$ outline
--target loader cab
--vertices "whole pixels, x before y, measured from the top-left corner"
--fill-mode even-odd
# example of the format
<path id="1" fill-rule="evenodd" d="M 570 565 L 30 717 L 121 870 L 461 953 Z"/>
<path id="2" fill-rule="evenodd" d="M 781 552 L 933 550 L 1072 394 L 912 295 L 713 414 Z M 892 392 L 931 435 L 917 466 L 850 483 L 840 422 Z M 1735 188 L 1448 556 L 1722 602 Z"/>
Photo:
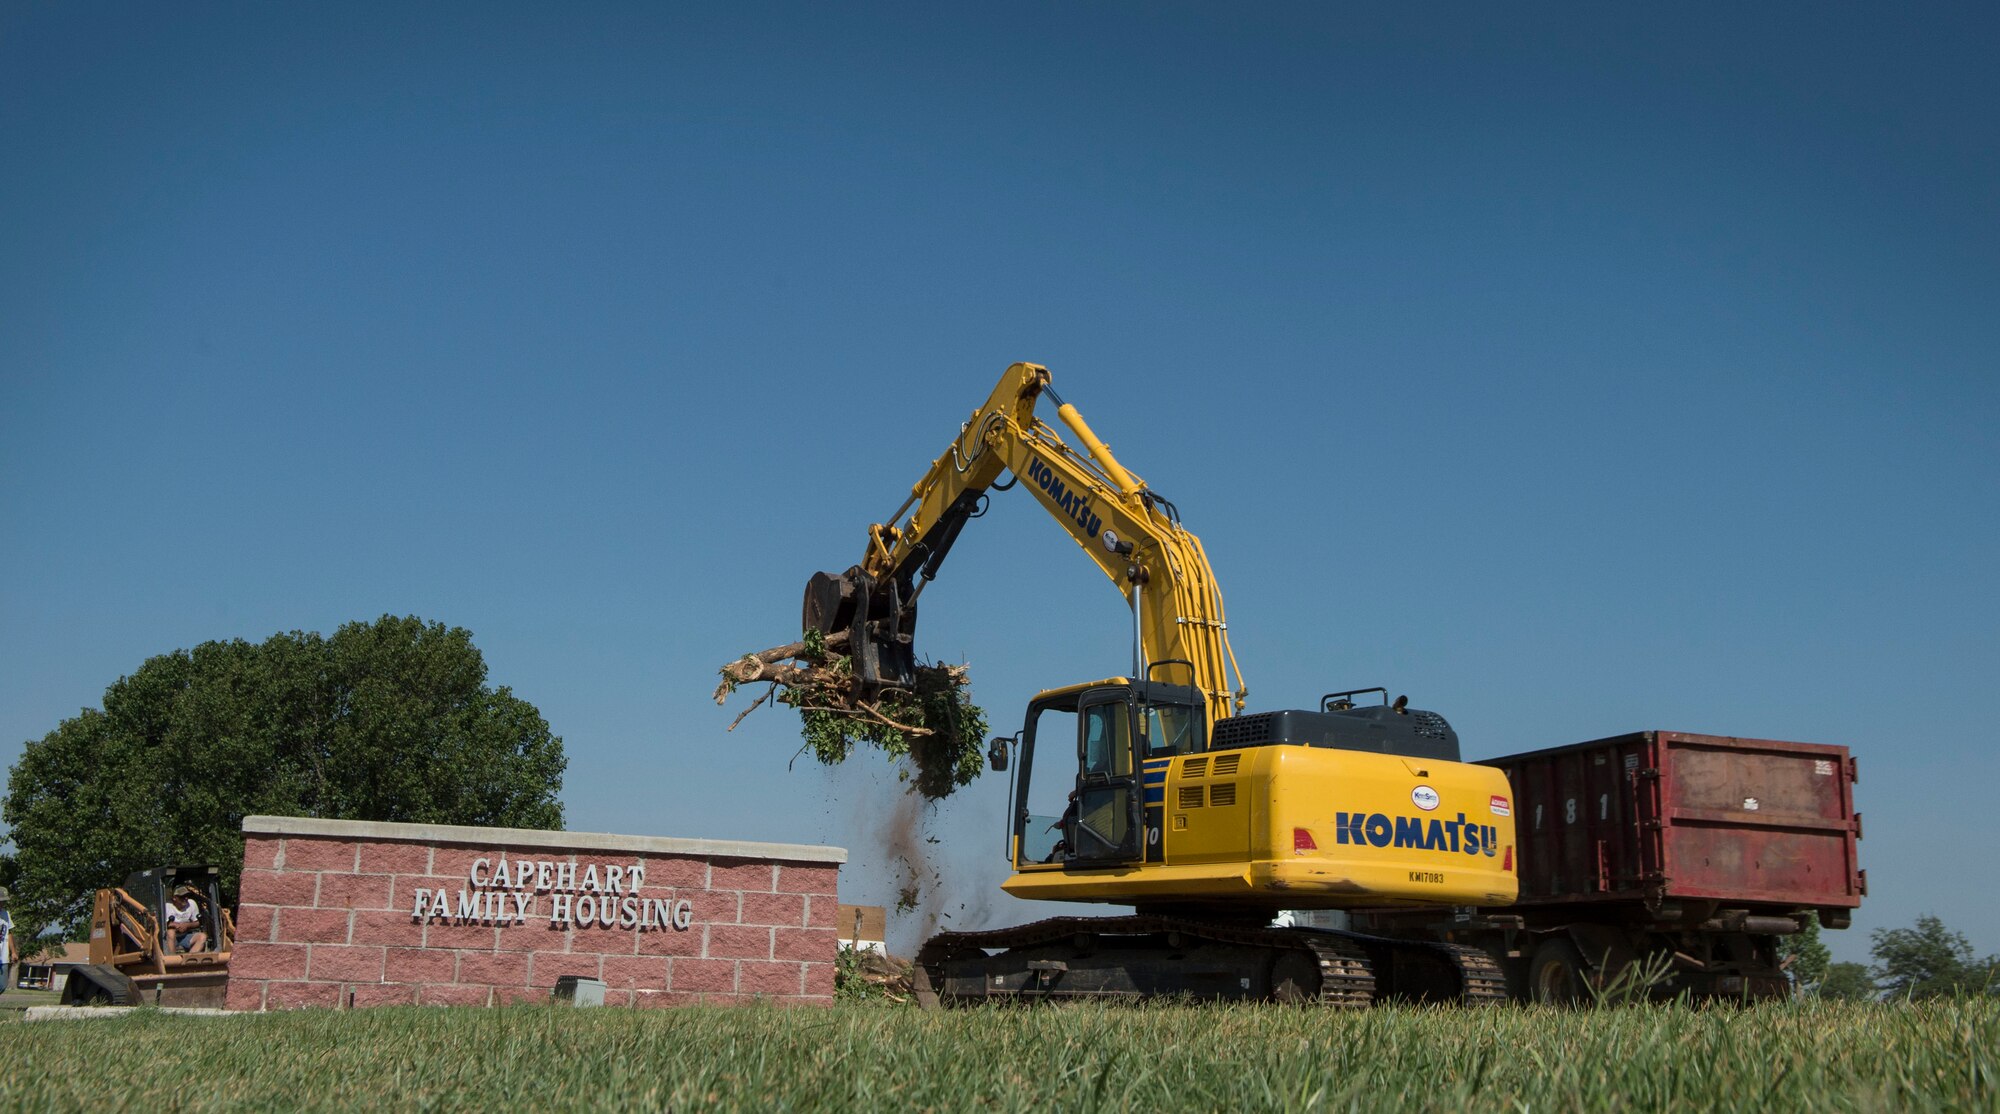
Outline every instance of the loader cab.
<path id="1" fill-rule="evenodd" d="M 104 919 L 113 955 L 145 953 L 156 947 L 165 955 L 175 954 L 160 929 L 166 922 L 165 907 L 183 887 L 191 888 L 200 913 L 200 927 L 206 938 L 200 952 L 228 952 L 231 933 L 220 897 L 220 869 L 211 865 L 175 865 L 134 872 L 124 880 L 121 899 L 114 890 Z"/>
<path id="2" fill-rule="evenodd" d="M 1160 797 L 1169 758 L 1206 749 L 1207 723 L 1203 696 L 1192 687 L 1114 678 L 1042 693 L 1029 706 L 1022 736 L 1010 828 L 1011 857 L 1016 870 L 1087 869 L 1138 863 L 1160 857 Z"/>

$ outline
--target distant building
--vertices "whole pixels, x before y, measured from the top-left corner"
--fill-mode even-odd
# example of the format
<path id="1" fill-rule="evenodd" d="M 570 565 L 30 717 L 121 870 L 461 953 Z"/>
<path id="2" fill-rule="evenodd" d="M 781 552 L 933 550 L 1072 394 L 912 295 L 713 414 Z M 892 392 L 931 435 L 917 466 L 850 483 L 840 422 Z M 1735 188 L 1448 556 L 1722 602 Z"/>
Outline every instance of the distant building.
<path id="1" fill-rule="evenodd" d="M 886 954 L 886 910 L 879 906 L 862 906 L 841 904 L 838 908 L 836 926 L 840 945 L 854 948 L 858 952 Z"/>
<path id="2" fill-rule="evenodd" d="M 87 942 L 69 942 L 46 948 L 32 956 L 24 956 L 16 966 L 15 985 L 21 989 L 52 990 L 61 988 L 71 968 L 89 964 L 89 946 Z"/>

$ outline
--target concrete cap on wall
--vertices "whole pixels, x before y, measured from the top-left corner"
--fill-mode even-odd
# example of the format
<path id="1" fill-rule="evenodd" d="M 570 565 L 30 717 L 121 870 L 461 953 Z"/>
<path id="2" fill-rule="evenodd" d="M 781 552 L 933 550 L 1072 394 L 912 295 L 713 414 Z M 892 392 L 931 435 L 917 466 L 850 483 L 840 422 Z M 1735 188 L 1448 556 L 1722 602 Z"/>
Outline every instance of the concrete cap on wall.
<path id="1" fill-rule="evenodd" d="M 508 828 L 321 819 L 308 817 L 248 816 L 242 821 L 244 835 L 322 837 L 342 839 L 365 839 L 495 846 L 545 847 L 576 851 L 608 851 L 844 864 L 848 859 L 847 849 L 841 847 Z"/>

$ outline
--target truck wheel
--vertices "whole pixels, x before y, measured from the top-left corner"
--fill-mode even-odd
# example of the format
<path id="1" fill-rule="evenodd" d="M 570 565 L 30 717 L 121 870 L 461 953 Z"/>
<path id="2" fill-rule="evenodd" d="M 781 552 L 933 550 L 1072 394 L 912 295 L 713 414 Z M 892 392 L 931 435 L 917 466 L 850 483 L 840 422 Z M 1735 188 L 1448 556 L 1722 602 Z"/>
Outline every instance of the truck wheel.
<path id="1" fill-rule="evenodd" d="M 1586 999 L 1583 965 L 1576 949 L 1566 940 L 1551 938 L 1543 942 L 1534 952 L 1528 975 L 1528 999 L 1533 1002 L 1548 1004 L 1575 1004 Z"/>

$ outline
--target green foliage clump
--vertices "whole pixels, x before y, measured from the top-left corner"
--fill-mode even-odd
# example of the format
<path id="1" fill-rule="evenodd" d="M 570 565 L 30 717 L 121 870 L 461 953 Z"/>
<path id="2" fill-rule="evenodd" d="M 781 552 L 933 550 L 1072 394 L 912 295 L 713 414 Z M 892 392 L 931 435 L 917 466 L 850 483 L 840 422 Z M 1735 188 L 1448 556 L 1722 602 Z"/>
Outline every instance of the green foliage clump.
<path id="1" fill-rule="evenodd" d="M 1839 1001 L 1865 1001 L 1874 999 L 1878 992 L 1866 965 L 1854 962 L 1835 962 L 1828 966 L 1825 977 L 1812 992 L 1819 997 Z"/>
<path id="2" fill-rule="evenodd" d="M 852 695 L 853 669 L 851 657 L 830 652 L 820 631 L 806 630 L 799 659 L 808 665 L 779 684 L 775 700 L 800 711 L 803 743 L 822 764 L 835 765 L 847 760 L 858 745 L 871 746 L 903 764 L 901 776 L 927 798 L 938 799 L 973 781 L 984 768 L 983 748 L 988 728 L 987 714 L 971 701 L 965 667 L 939 664 L 919 665 L 914 689 L 888 688 L 873 704 L 860 701 Z"/>
<path id="3" fill-rule="evenodd" d="M 878 953 L 862 951 L 849 944 L 841 944 L 836 958 L 835 975 L 835 1001 L 843 1003 L 901 1004 L 909 1001 L 907 965 Z"/>
<path id="4" fill-rule="evenodd" d="M 1831 959 L 1831 952 L 1821 939 L 1820 927 L 1816 918 L 1807 918 L 1800 933 L 1779 938 L 1778 953 L 1796 990 L 1802 993 L 1811 993 L 1824 981 Z"/>
<path id="5" fill-rule="evenodd" d="M 25 748 L 0 807 L 15 847 L 11 884 L 17 930 L 30 939 L 49 927 L 74 936 L 87 924 L 92 893 L 140 869 L 169 864 L 212 863 L 222 868 L 224 893 L 233 895 L 243 859 L 241 820 L 251 814 L 552 829 L 562 826 L 563 744 L 533 705 L 487 683 L 486 666 L 468 631 L 410 617 L 386 617 L 345 624 L 330 637 L 311 632 L 279 633 L 260 643 L 215 641 L 151 658 L 106 689 L 102 710 L 86 709 Z"/>
<path id="6" fill-rule="evenodd" d="M 1920 915 L 1912 928 L 1878 930 L 1871 934 L 1871 952 L 1877 963 L 1872 972 L 1884 993 L 1890 998 L 1929 998 L 1968 992 L 1976 994 L 2000 994 L 2000 956 L 1976 960 L 1969 940 L 1960 932 L 1947 928 L 1939 917 Z"/>

